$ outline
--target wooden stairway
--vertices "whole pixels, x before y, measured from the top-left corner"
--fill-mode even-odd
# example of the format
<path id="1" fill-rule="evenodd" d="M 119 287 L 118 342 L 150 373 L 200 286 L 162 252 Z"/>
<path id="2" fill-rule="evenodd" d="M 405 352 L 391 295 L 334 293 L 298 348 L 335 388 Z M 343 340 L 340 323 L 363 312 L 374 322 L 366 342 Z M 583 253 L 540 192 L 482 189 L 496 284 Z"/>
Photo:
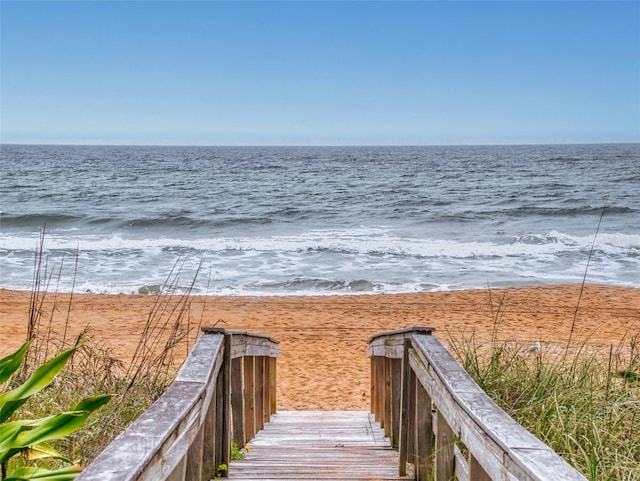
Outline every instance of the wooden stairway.
<path id="1" fill-rule="evenodd" d="M 413 479 L 398 476 L 398 452 L 393 450 L 383 431 L 370 413 L 357 411 L 285 411 L 272 415 L 271 419 L 249 444 L 249 451 L 242 460 L 232 461 L 229 467 L 229 478 L 236 481 L 261 480 L 308 480 L 312 479 L 335 480 L 390 480 Z"/>
<path id="2" fill-rule="evenodd" d="M 206 479 L 218 471 L 237 481 L 258 480 L 409 480 L 414 473 L 418 479 L 444 479 L 555 481 L 588 481 L 585 477 L 501 410 L 471 378 L 432 333 L 433 328 L 415 327 L 381 333 L 372 337 L 367 353 L 371 360 L 371 406 L 375 416 L 365 412 L 276 412 L 276 359 L 280 354 L 279 343 L 268 336 L 215 328 L 205 328 L 174 381 L 162 396 L 104 450 L 79 476 L 75 481 L 181 481 Z M 251 450 L 244 460 L 230 462 L 233 434 L 242 445 L 248 438 Z M 394 451 L 375 418 L 382 420 L 401 453 Z M 407 478 L 397 475 L 412 469 Z"/>

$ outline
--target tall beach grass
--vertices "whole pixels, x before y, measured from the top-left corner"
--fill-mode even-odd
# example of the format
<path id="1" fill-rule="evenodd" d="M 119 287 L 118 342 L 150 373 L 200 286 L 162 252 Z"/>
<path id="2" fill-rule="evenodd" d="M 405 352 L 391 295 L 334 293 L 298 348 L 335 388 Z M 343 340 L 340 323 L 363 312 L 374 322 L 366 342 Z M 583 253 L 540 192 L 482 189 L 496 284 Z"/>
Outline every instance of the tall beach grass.
<path id="1" fill-rule="evenodd" d="M 526 346 L 514 341 L 498 341 L 495 335 L 490 343 L 481 343 L 476 338 L 455 336 L 450 339 L 451 349 L 464 367 L 486 393 L 512 417 L 563 457 L 592 481 L 622 480 L 627 481 L 640 481 L 640 383 L 636 377 L 640 369 L 640 330 L 630 333 L 617 347 L 598 351 L 586 341 L 576 345 L 543 343 L 540 349 L 527 352 Z"/>
<path id="2" fill-rule="evenodd" d="M 27 337 L 33 341 L 22 370 L 11 382 L 16 385 L 25 379 L 48 358 L 72 346 L 79 346 L 73 357 L 51 386 L 26 403 L 14 416 L 22 418 L 35 418 L 64 410 L 83 398 L 101 394 L 112 395 L 111 402 L 95 414 L 82 430 L 57 443 L 58 449 L 68 457 L 82 465 L 88 464 L 121 432 L 159 397 L 173 380 L 178 369 L 177 360 L 182 358 L 178 353 L 188 352 L 190 343 L 200 331 L 201 316 L 194 316 L 192 289 L 195 282 L 195 277 L 183 287 L 181 263 L 177 263 L 160 290 L 143 326 L 132 359 L 124 361 L 115 357 L 109 348 L 91 339 L 91 327 L 85 327 L 77 336 L 71 337 L 67 334 L 78 329 L 70 326 L 73 293 L 68 296 L 68 302 L 62 303 L 56 287 L 63 266 L 49 267 L 43 253 L 43 234 L 36 252 L 33 282 L 27 326 Z M 63 329 L 53 327 L 61 324 L 65 325 Z M 91 319 L 83 320 L 89 326 Z"/>

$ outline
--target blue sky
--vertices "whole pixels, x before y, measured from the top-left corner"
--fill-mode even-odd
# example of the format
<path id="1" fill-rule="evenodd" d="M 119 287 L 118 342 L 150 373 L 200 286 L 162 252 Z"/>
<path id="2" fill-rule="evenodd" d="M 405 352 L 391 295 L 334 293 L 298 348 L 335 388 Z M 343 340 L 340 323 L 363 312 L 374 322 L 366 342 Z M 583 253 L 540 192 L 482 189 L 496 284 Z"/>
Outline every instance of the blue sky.
<path id="1" fill-rule="evenodd" d="M 1 0 L 0 142 L 7 143 L 262 145 L 493 144 L 640 141 L 640 1 L 383 2 L 125 2 L 38 2 Z"/>

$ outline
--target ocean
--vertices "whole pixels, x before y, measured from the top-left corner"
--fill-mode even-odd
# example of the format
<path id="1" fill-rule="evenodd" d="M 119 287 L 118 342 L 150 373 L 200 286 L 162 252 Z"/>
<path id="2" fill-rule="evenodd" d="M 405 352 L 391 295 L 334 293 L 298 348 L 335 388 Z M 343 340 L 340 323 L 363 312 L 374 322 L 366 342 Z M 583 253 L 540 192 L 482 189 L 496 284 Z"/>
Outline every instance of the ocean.
<path id="1" fill-rule="evenodd" d="M 221 295 L 309 295 L 391 293 L 586 282 L 640 287 L 640 144 L 586 145 L 370 147 L 190 147 L 1 145 L 0 165 L 0 288 L 32 289 L 35 253 L 44 228 L 43 258 L 49 290 L 102 293 L 149 293 L 169 287 L 176 292 Z"/>

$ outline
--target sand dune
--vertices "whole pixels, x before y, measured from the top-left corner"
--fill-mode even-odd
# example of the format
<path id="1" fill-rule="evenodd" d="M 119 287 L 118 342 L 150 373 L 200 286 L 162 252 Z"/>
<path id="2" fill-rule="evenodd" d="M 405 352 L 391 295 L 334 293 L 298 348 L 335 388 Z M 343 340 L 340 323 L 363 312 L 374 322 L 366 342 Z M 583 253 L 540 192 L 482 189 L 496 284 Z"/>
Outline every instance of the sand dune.
<path id="1" fill-rule="evenodd" d="M 283 355 L 278 364 L 278 404 L 280 409 L 365 409 L 369 403 L 369 363 L 365 353 L 369 337 L 377 332 L 409 326 L 431 326 L 437 329 L 436 334 L 446 343 L 449 338 L 474 335 L 480 342 L 488 342 L 498 318 L 498 338 L 513 340 L 526 344 L 541 340 L 544 344 L 565 344 L 574 323 L 573 339 L 579 342 L 586 341 L 594 348 L 608 352 L 610 345 L 617 346 L 625 337 L 640 336 L 640 289 L 586 285 L 573 323 L 581 285 L 556 285 L 551 286 L 407 294 L 299 297 L 195 297 L 191 299 L 189 320 L 194 325 L 208 325 L 266 333 L 280 341 Z M 143 326 L 156 300 L 151 296 L 75 294 L 68 312 L 69 298 L 65 295 L 58 296 L 52 323 L 54 330 L 60 334 L 69 315 L 69 335 L 76 335 L 87 325 L 93 340 L 111 348 L 115 355 L 126 361 L 135 349 Z M 5 355 L 20 345 L 25 338 L 30 292 L 0 290 L 0 355 Z M 49 294 L 43 307 L 46 320 L 52 312 L 54 296 Z M 179 356 L 187 354 L 184 348 Z"/>

